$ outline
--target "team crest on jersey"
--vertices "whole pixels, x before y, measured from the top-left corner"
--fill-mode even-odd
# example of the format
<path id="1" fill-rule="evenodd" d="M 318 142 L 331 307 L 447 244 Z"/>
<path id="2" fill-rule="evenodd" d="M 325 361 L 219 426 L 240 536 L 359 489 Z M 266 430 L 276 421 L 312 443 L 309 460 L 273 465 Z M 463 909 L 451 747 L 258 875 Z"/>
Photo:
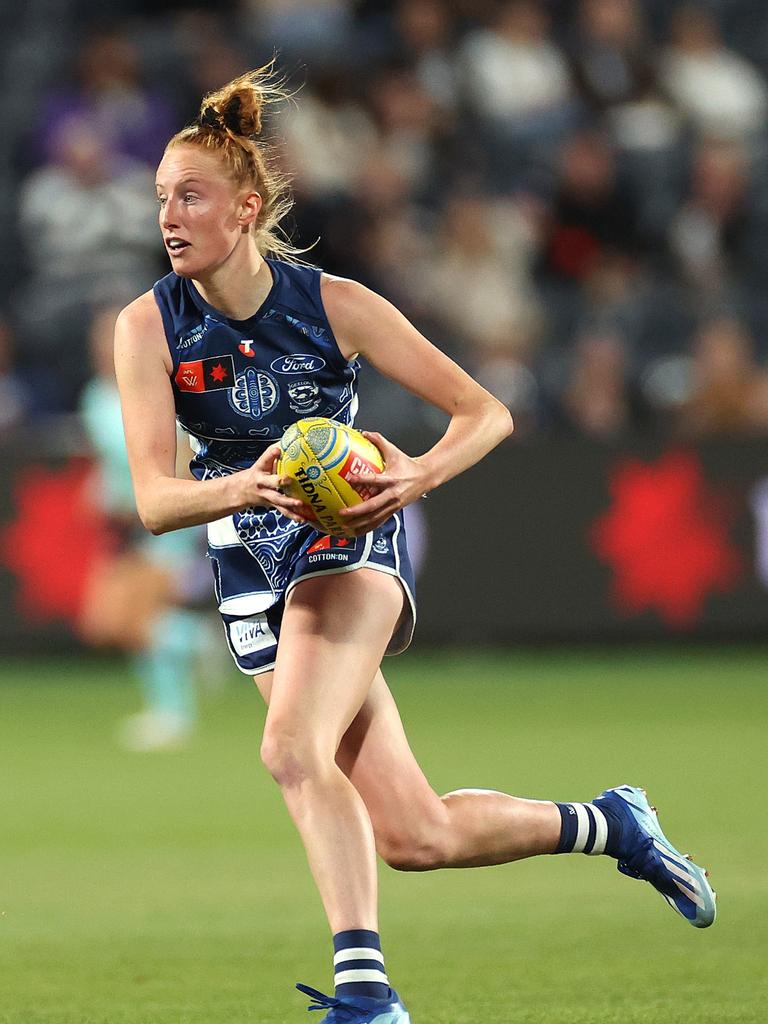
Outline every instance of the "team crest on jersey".
<path id="1" fill-rule="evenodd" d="M 238 347 L 240 352 L 247 357 L 253 358 L 255 354 L 253 347 L 254 342 L 251 338 L 250 340 L 242 339 Z"/>
<path id="2" fill-rule="evenodd" d="M 229 399 L 232 408 L 241 415 L 257 420 L 270 413 L 277 403 L 279 396 L 278 387 L 273 377 L 265 371 L 254 367 L 250 367 L 236 375 L 235 385 L 230 392 Z"/>
<path id="3" fill-rule="evenodd" d="M 296 380 L 289 383 L 287 387 L 291 409 L 303 415 L 307 415 L 316 411 L 322 401 L 319 386 L 310 380 Z"/>

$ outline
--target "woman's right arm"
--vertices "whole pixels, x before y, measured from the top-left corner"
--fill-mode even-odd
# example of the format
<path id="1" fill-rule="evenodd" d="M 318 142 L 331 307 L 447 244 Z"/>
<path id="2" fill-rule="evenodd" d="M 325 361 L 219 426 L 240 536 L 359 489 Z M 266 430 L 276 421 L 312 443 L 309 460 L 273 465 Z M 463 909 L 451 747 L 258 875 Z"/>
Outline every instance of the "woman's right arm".
<path id="1" fill-rule="evenodd" d="M 118 318 L 115 331 L 115 366 L 121 401 L 125 435 L 138 512 L 144 526 L 154 534 L 207 523 L 250 506 L 273 506 L 294 520 L 305 521 L 298 513 L 303 503 L 280 493 L 281 478 L 273 473 L 274 462 L 279 452 L 277 444 L 268 448 L 252 467 L 220 478 L 203 481 L 176 479 L 176 419 L 170 375 L 172 367 L 160 314 L 152 293 L 148 292 L 126 307 Z"/>

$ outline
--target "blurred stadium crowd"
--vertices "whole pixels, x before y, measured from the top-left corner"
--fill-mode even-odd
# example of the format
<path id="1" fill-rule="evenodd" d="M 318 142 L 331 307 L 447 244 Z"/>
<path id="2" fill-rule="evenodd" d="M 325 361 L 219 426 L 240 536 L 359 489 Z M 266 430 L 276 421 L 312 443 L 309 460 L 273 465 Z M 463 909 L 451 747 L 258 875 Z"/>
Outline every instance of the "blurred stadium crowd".
<path id="1" fill-rule="evenodd" d="M 277 53 L 280 67 L 297 94 L 269 127 L 296 189 L 293 235 L 326 270 L 361 280 L 393 300 L 420 328 L 510 406 L 522 433 L 550 432 L 608 439 L 638 431 L 690 437 L 768 433 L 768 7 L 763 0 L 716 0 L 694 4 L 652 0 L 240 0 L 200 3 L 139 0 L 29 0 L 0 8 L 3 144 L 0 167 L 0 434 L 50 413 L 72 413 L 92 372 L 88 335 L 105 310 L 128 301 L 168 270 L 156 223 L 153 172 L 169 134 L 196 116 L 201 95 Z M 419 423 L 420 405 L 379 382 L 370 395 L 369 416 L 383 432 Z"/>

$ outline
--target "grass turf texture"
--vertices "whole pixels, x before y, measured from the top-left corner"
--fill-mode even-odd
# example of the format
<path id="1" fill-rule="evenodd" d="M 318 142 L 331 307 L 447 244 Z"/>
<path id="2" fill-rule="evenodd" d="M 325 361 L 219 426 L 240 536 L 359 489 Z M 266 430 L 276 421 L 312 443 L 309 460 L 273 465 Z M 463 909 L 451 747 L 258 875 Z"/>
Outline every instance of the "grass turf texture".
<path id="1" fill-rule="evenodd" d="M 762 651 L 680 650 L 409 656 L 386 664 L 416 753 L 439 790 L 473 785 L 556 799 L 589 799 L 609 784 L 645 784 L 670 840 L 711 868 L 721 917 L 710 931 L 697 932 L 675 916 L 649 886 L 620 876 L 607 858 L 549 857 L 491 869 L 406 875 L 381 867 L 382 931 L 390 975 L 408 1003 L 415 1024 L 608 1024 L 698 1024 L 765 1021 L 768 899 L 766 878 L 765 737 L 768 654 Z M 139 756 L 118 751 L 112 740 L 115 721 L 136 706 L 134 685 L 120 664 L 79 662 L 7 664 L 0 670 L 0 712 L 4 726 L 0 754 L 0 1024 L 264 1024 L 304 1020 L 306 1000 L 291 988 L 296 979 L 330 990 L 329 938 L 299 843 L 273 784 L 258 762 L 262 708 L 252 684 L 240 676 L 204 707 L 201 731 L 182 752 Z"/>

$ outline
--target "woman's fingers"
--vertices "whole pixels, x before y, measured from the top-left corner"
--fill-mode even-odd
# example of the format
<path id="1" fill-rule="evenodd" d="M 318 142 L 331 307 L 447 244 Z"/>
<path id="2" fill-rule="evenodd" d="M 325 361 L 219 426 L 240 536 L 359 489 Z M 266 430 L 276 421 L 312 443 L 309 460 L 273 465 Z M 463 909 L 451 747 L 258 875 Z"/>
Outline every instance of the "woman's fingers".
<path id="1" fill-rule="evenodd" d="M 350 474 L 345 477 L 346 482 L 356 490 L 380 492 L 391 484 L 392 480 L 383 473 L 379 474 L 367 473 L 369 474 Z"/>
<path id="2" fill-rule="evenodd" d="M 341 509 L 340 513 L 342 517 L 350 522 L 354 523 L 380 511 L 392 504 L 397 504 L 393 496 L 386 493 L 379 493 L 357 504 Z"/>
<path id="3" fill-rule="evenodd" d="M 374 497 L 360 504 L 344 510 L 341 514 L 349 530 L 358 536 L 368 532 L 384 522 L 401 507 L 399 503 L 393 496 L 384 494 Z"/>
<path id="4" fill-rule="evenodd" d="M 253 466 L 262 472 L 272 473 L 275 463 L 281 452 L 281 448 L 279 444 L 275 444 L 268 447 L 259 457 L 254 463 Z"/>
<path id="5" fill-rule="evenodd" d="M 259 486 L 262 491 L 266 490 L 281 491 L 291 484 L 291 478 L 284 475 L 272 474 L 263 474 L 259 481 Z"/>
<path id="6" fill-rule="evenodd" d="M 389 454 L 395 452 L 399 452 L 399 449 L 378 432 L 374 431 L 362 431 L 363 435 L 376 446 L 384 457 L 386 461 Z"/>
<path id="7" fill-rule="evenodd" d="M 267 503 L 277 508 L 281 511 L 286 511 L 299 512 L 306 507 L 303 501 L 284 495 L 278 487 L 263 486 L 259 492 L 259 501 Z"/>

